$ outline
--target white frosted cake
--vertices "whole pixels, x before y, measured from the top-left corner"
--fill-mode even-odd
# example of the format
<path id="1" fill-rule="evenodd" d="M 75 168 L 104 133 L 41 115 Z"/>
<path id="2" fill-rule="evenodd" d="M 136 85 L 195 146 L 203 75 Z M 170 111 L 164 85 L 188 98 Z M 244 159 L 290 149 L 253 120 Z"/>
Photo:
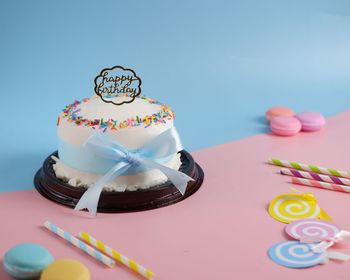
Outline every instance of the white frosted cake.
<path id="1" fill-rule="evenodd" d="M 90 151 L 83 147 L 86 140 L 97 131 L 103 132 L 129 150 L 136 150 L 161 133 L 173 127 L 174 114 L 170 108 L 152 99 L 144 97 L 138 97 L 131 103 L 126 103 L 121 106 L 117 106 L 103 101 L 99 96 L 95 95 L 93 97 L 68 105 L 59 116 L 57 124 L 59 143 L 58 154 L 59 158 L 54 157 L 55 163 L 53 167 L 57 177 L 75 187 L 89 187 L 101 178 L 113 165 L 109 160 L 97 157 Z M 158 169 L 129 172 L 116 177 L 104 186 L 104 190 L 122 192 L 126 190 L 132 191 L 140 189 L 146 189 L 165 182 L 169 179 Z M 177 171 L 181 165 L 180 154 L 176 153 L 164 159 L 162 164 Z M 119 96 L 114 98 L 117 103 L 121 102 L 127 97 Z"/>
<path id="2" fill-rule="evenodd" d="M 108 68 L 104 68 L 94 80 L 94 95 L 81 101 L 76 101 L 66 107 L 59 116 L 57 121 L 58 143 L 58 151 L 51 154 L 45 161 L 34 177 L 34 185 L 38 192 L 45 197 L 60 204 L 72 207 L 77 211 L 86 209 L 90 214 L 94 215 L 98 212 L 111 212 L 115 213 L 148 210 L 166 206 L 183 200 L 197 191 L 203 182 L 204 172 L 189 153 L 183 148 L 179 135 L 174 125 L 174 113 L 169 107 L 153 99 L 141 96 L 141 80 L 136 74 L 134 70 L 120 66 L 115 66 Z"/>

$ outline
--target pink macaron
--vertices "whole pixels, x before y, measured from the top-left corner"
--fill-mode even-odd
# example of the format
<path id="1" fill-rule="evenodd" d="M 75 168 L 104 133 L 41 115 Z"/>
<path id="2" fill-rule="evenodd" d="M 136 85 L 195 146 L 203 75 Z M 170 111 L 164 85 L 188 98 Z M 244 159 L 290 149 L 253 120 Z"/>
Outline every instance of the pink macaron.
<path id="1" fill-rule="evenodd" d="M 315 112 L 304 112 L 296 115 L 296 118 L 301 122 L 302 126 L 302 131 L 309 131 L 307 132 L 317 131 L 321 129 L 325 124 L 326 122 L 324 117 L 321 113 Z"/>
<path id="2" fill-rule="evenodd" d="M 291 136 L 295 135 L 300 131 L 302 126 L 300 122 L 297 118 L 288 116 L 277 116 L 272 119 L 270 123 L 270 127 L 273 133 L 279 136 Z"/>
<path id="3" fill-rule="evenodd" d="M 291 109 L 289 107 L 281 106 L 276 106 L 268 109 L 268 110 L 265 114 L 266 119 L 270 122 L 274 117 L 281 116 L 293 117 L 295 114 L 295 112 Z"/>

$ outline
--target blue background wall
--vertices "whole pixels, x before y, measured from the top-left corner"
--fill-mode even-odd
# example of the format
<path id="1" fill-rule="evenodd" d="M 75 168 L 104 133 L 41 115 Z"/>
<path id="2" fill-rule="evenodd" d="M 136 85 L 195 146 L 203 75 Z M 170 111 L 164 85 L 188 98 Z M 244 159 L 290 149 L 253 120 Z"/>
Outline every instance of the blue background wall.
<path id="1" fill-rule="evenodd" d="M 177 1 L 36 1 L 0 0 L 0 91 L 2 127 L 0 141 L 0 192 L 32 188 L 32 177 L 46 156 L 56 148 L 56 117 L 69 102 L 93 95 L 93 79 L 102 68 L 118 64 L 134 68 L 143 81 L 143 93 L 171 105 L 177 114 L 176 124 L 188 150 L 195 150 L 267 131 L 263 116 L 268 107 L 281 104 L 291 106 L 297 111 L 317 110 L 328 116 L 347 109 L 350 101 L 350 2 L 336 0 L 290 1 L 286 0 L 210 1 L 181 0 Z"/>

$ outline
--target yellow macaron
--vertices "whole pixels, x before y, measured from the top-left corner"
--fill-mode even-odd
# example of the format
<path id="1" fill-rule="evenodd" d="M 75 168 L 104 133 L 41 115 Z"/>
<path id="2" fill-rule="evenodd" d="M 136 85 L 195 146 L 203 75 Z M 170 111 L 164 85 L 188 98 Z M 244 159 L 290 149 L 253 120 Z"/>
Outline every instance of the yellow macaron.
<path id="1" fill-rule="evenodd" d="M 90 280 L 90 273 L 86 266 L 80 262 L 76 260 L 68 259 L 61 259 L 55 261 L 48 266 L 41 274 L 40 280 Z"/>

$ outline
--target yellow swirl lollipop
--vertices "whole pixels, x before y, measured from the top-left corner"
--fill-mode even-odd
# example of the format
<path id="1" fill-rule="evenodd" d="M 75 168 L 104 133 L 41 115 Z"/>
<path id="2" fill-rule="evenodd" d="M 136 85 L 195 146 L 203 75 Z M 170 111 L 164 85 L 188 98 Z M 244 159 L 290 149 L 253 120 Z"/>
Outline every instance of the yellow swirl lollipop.
<path id="1" fill-rule="evenodd" d="M 307 193 L 303 194 L 283 194 L 278 196 L 271 201 L 269 207 L 269 214 L 275 219 L 284 223 L 289 223 L 295 220 L 307 218 L 317 218 L 326 220 L 331 221 L 331 219 L 325 212 L 318 204 L 313 194 Z"/>

